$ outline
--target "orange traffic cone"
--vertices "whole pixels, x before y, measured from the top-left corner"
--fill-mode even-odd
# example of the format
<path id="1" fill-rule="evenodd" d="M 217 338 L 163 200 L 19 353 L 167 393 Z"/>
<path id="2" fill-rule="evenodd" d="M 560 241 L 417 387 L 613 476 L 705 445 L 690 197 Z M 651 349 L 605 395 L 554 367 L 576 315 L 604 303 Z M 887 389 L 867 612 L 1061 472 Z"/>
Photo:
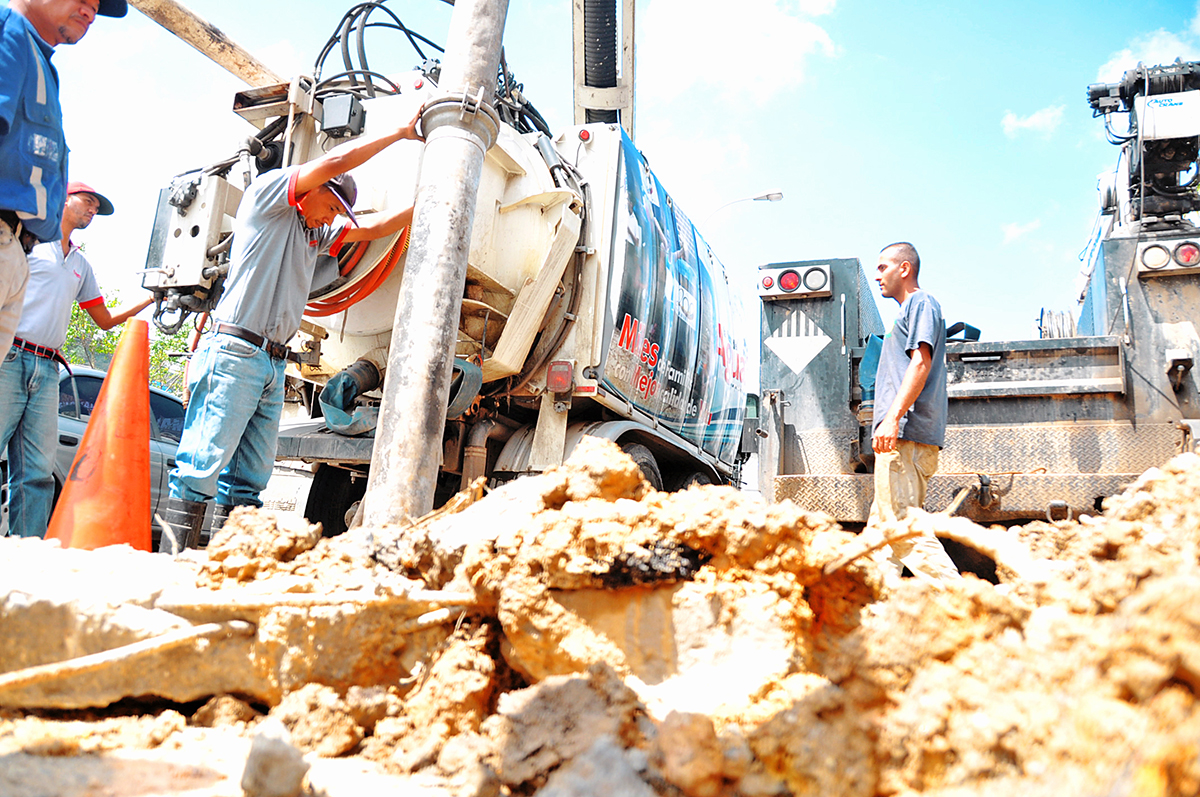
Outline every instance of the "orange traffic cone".
<path id="1" fill-rule="evenodd" d="M 145 320 L 131 319 L 127 323 L 49 525 L 46 538 L 60 540 L 64 547 L 89 549 L 118 544 L 128 544 L 136 549 L 149 551 L 151 542 L 149 381 L 148 325 Z"/>

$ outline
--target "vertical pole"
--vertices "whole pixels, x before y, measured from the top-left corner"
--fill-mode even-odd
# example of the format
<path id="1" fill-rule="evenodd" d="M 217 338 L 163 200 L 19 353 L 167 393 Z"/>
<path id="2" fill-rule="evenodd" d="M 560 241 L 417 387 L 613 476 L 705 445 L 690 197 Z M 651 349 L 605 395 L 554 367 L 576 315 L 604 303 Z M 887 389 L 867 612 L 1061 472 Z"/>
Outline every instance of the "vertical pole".
<path id="1" fill-rule="evenodd" d="M 427 103 L 421 119 L 426 139 L 412 225 L 411 243 L 396 311 L 371 469 L 363 507 L 363 523 L 371 527 L 418 517 L 432 510 L 440 455 L 476 199 L 484 157 L 499 131 L 499 119 L 490 105 L 497 81 L 500 50 L 508 0 L 457 0 L 453 11 L 441 85 L 445 93 Z"/>

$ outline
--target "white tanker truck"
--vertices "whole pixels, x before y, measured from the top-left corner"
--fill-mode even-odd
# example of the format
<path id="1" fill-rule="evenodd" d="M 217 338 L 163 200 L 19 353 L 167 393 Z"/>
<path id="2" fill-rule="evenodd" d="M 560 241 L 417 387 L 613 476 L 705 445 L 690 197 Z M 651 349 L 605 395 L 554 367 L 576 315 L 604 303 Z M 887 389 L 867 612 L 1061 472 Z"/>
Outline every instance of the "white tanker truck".
<path id="1" fill-rule="evenodd" d="M 441 447 L 428 453 L 440 461 L 437 504 L 482 475 L 499 482 L 560 464 L 583 434 L 613 439 L 636 460 L 652 483 L 667 490 L 698 483 L 738 481 L 746 397 L 742 379 L 747 346 L 734 332 L 734 306 L 724 268 L 679 206 L 663 188 L 623 127 L 615 121 L 579 124 L 553 135 L 502 64 L 493 105 L 501 120 L 480 181 L 455 351 L 455 373 Z M 322 78 L 323 60 L 339 44 L 344 54 L 376 5 L 362 4 L 349 11 L 317 62 L 314 75 L 239 92 L 233 110 L 259 129 L 233 158 L 176 178 L 161 194 L 143 285 L 157 297 L 155 322 L 169 332 L 216 306 L 227 270 L 233 218 L 244 186 L 257 173 L 312 159 L 343 140 L 410 119 L 437 92 L 438 63 L 428 59 L 415 71 L 382 79 L 364 67 Z M 395 310 L 405 269 L 406 230 L 395 238 L 350 247 L 318 265 L 301 331 L 290 344 L 299 361 L 288 366 L 310 417 L 283 425 L 277 457 L 317 464 L 305 515 L 339 532 L 364 492 Z M 412 203 L 422 152 L 420 143 L 401 141 L 352 173 L 359 185 L 358 216 Z"/>

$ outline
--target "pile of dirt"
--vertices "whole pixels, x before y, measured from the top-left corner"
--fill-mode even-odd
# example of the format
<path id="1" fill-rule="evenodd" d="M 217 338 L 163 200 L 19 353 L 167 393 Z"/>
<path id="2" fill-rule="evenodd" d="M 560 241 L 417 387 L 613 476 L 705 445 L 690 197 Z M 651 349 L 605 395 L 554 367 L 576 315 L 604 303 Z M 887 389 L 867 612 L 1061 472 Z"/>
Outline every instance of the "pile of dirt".
<path id="1" fill-rule="evenodd" d="M 249 647 L 260 662 L 303 661 L 302 678 L 266 677 L 274 688 L 249 701 L 235 689 L 192 704 L 159 705 L 142 717 L 127 703 L 124 719 L 98 717 L 83 742 L 77 716 L 55 716 L 25 708 L 0 714 L 0 757 L 110 756 L 132 748 L 182 755 L 218 731 L 246 741 L 269 722 L 283 725 L 292 744 L 314 762 L 353 761 L 375 774 L 445 794 L 822 795 L 1187 795 L 1200 790 L 1200 456 L 1182 455 L 1109 500 L 1101 517 L 987 530 L 961 518 L 916 511 L 884 534 L 926 529 L 965 545 L 996 564 L 997 585 L 969 576 L 942 589 L 913 580 L 885 581 L 862 539 L 820 515 L 716 486 L 669 494 L 649 490 L 633 463 L 609 442 L 588 440 L 564 468 L 510 483 L 477 502 L 463 501 L 412 526 L 356 530 L 329 540 L 311 528 L 280 529 L 266 513 L 240 511 L 189 572 L 196 588 L 214 600 L 246 605 L 252 595 L 298 596 L 282 615 L 240 614 L 259 628 Z M 425 613 L 419 641 L 396 642 L 399 627 L 417 622 L 360 608 L 421 595 L 456 596 L 457 605 Z M 287 633 L 272 632 L 271 648 L 302 648 L 302 654 L 265 656 L 263 628 L 286 616 Z M 333 594 L 362 596 L 334 615 L 303 602 Z M 192 794 L 241 794 L 235 771 Z M 340 794 L 316 765 L 308 775 L 308 793 Z M 327 663 L 362 657 L 362 644 L 386 650 L 355 669 Z M 370 634 L 334 634 L 330 624 L 368 624 Z M 115 734 L 106 723 L 125 721 L 129 732 Z"/>

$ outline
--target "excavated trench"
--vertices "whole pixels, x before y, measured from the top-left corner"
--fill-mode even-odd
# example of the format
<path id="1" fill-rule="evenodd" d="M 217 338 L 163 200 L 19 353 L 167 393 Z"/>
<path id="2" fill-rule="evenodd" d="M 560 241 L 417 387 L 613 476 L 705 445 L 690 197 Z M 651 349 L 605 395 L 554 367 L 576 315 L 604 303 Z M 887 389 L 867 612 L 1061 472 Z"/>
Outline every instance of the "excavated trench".
<path id="1" fill-rule="evenodd" d="M 984 529 L 963 518 L 914 511 L 886 536 L 932 530 L 973 574 L 941 590 L 914 579 L 884 580 L 866 540 L 815 513 L 708 485 L 669 495 L 648 489 L 635 465 L 611 444 L 590 440 L 570 463 L 555 471 L 514 482 L 480 500 L 466 498 L 406 528 L 359 529 L 325 540 L 316 527 L 278 522 L 266 512 L 239 511 L 207 550 L 173 560 L 120 548 L 69 552 L 40 541 L 0 540 L 0 576 L 9 586 L 0 614 L 0 794 L 359 794 L 402 787 L 415 794 L 848 795 L 1186 795 L 1200 792 L 1200 456 L 1182 455 L 1107 501 L 1103 516 Z M 272 761 L 290 761 L 289 777 L 260 778 Z"/>

